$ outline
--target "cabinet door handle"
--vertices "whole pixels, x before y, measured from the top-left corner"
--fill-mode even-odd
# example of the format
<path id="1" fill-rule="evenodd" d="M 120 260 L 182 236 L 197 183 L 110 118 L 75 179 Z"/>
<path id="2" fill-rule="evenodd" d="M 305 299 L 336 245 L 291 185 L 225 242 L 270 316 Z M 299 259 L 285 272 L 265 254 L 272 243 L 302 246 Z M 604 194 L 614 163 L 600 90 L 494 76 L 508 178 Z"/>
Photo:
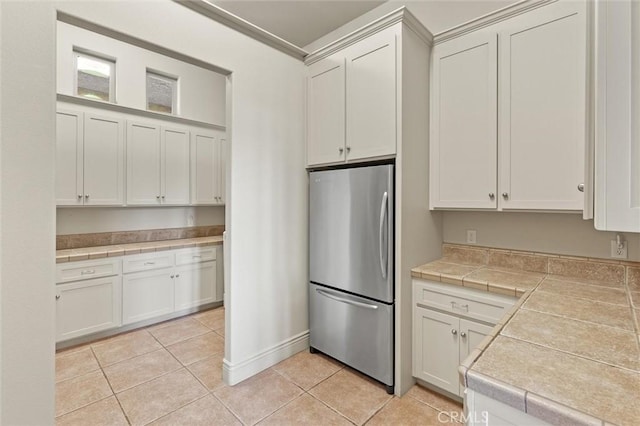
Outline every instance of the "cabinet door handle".
<path id="1" fill-rule="evenodd" d="M 466 333 L 465 332 L 461 332 L 460 335 L 463 339 L 464 338 L 466 337 Z"/>
<path id="2" fill-rule="evenodd" d="M 351 147 L 347 146 L 346 148 L 346 152 L 349 153 L 351 149 Z"/>
<path id="3" fill-rule="evenodd" d="M 177 273 L 175 277 L 178 278 L 181 276 L 178 274 Z"/>
<path id="4" fill-rule="evenodd" d="M 165 195 L 163 195 L 161 197 L 163 201 L 165 199 Z"/>
<path id="5" fill-rule="evenodd" d="M 453 329 L 452 328 L 451 332 L 453 335 L 457 335 L 457 330 Z"/>
<path id="6" fill-rule="evenodd" d="M 82 195 L 80 194 L 77 195 L 77 196 L 79 200 L 82 199 Z"/>
<path id="7" fill-rule="evenodd" d="M 89 198 L 89 194 L 87 194 L 84 196 L 86 200 L 87 199 Z"/>
<path id="8" fill-rule="evenodd" d="M 95 270 L 82 270 L 81 273 L 81 275 L 85 275 L 94 274 L 95 272 Z"/>
<path id="9" fill-rule="evenodd" d="M 173 279 L 173 278 L 176 276 L 172 275 L 169 277 Z"/>
<path id="10" fill-rule="evenodd" d="M 509 194 L 507 192 L 503 192 L 502 195 L 502 196 L 504 199 L 508 199 L 509 198 Z"/>
<path id="11" fill-rule="evenodd" d="M 492 192 L 488 194 L 490 199 L 493 200 L 495 198 L 495 194 Z"/>
<path id="12" fill-rule="evenodd" d="M 61 296 L 62 295 L 56 295 L 55 298 L 57 300 L 59 300 Z"/>
<path id="13" fill-rule="evenodd" d="M 580 192 L 584 192 L 585 188 L 585 187 L 584 183 L 580 183 L 577 187 L 578 191 Z"/>
<path id="14" fill-rule="evenodd" d="M 338 149 L 340 154 L 343 154 L 344 150 L 344 149 L 343 147 L 339 147 Z"/>

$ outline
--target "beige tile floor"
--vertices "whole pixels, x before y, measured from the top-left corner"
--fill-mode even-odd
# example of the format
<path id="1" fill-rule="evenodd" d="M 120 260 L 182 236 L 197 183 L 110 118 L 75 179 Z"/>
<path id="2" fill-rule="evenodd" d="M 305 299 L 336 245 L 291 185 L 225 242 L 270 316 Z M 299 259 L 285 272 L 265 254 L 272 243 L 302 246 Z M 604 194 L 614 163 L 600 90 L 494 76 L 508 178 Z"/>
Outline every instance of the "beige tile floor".
<path id="1" fill-rule="evenodd" d="M 401 398 L 388 396 L 381 385 L 325 356 L 304 351 L 233 387 L 224 385 L 221 375 L 224 346 L 224 307 L 211 310 L 60 352 L 56 356 L 56 424 L 61 425 L 129 425 L 291 425 L 434 425 L 455 423 L 454 419 L 459 419 L 461 406 L 455 402 L 417 386 Z"/>

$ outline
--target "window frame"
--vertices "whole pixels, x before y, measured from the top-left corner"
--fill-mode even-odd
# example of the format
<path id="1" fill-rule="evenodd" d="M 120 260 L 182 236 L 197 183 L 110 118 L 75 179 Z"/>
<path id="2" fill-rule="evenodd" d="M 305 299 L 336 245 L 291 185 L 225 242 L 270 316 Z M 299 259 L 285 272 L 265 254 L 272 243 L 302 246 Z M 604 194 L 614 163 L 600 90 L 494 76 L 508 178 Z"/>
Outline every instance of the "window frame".
<path id="1" fill-rule="evenodd" d="M 74 61 L 74 96 L 80 97 L 84 99 L 89 99 L 100 102 L 116 103 L 116 60 L 117 59 L 76 48 L 73 49 Z M 87 97 L 78 94 L 78 59 L 81 57 L 85 58 L 108 65 L 110 69 L 109 84 L 109 98 L 107 101 L 94 99 Z"/>

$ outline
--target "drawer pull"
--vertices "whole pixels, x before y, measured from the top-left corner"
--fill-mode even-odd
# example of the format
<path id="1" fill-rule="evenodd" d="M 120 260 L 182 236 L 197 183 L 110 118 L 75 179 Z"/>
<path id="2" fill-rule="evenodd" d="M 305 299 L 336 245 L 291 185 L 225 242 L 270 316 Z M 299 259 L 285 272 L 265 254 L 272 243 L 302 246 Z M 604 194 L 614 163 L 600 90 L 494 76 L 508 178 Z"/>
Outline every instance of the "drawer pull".
<path id="1" fill-rule="evenodd" d="M 145 262 L 144 265 L 155 265 L 155 262 Z"/>
<path id="2" fill-rule="evenodd" d="M 81 275 L 87 275 L 94 274 L 95 272 L 95 270 L 82 270 L 81 273 Z"/>
<path id="3" fill-rule="evenodd" d="M 464 338 L 466 337 L 466 333 L 465 332 L 461 332 L 460 335 L 463 339 Z"/>
<path id="4" fill-rule="evenodd" d="M 199 259 L 203 257 L 200 255 L 193 255 L 193 259 Z"/>
<path id="5" fill-rule="evenodd" d="M 457 330 L 453 329 L 452 328 L 451 332 L 453 335 L 457 335 Z"/>
<path id="6" fill-rule="evenodd" d="M 466 312 L 470 311 L 469 310 L 469 305 L 467 304 L 462 305 L 458 305 L 458 303 L 454 301 L 449 302 L 451 303 L 452 309 L 456 309 L 463 310 Z"/>

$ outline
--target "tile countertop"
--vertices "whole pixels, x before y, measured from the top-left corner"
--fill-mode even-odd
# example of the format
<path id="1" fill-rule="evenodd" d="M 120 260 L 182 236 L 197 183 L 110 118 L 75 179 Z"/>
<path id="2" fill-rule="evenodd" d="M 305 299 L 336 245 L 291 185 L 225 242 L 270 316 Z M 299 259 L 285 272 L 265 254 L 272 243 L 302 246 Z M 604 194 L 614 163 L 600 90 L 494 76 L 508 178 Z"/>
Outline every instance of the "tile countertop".
<path id="1" fill-rule="evenodd" d="M 442 259 L 414 268 L 411 273 L 414 277 L 519 297 L 516 303 L 481 344 L 460 366 L 461 380 L 469 388 L 553 424 L 601 424 L 637 425 L 640 420 L 640 263 L 622 262 L 470 247 L 444 244 Z"/>
<path id="2" fill-rule="evenodd" d="M 146 253 L 165 250 L 194 247 L 200 247 L 216 245 L 221 245 L 223 242 L 223 236 L 212 236 L 208 237 L 204 237 L 181 239 L 166 240 L 104 246 L 59 250 L 56 251 L 56 263 L 62 263 L 66 262 L 119 256 L 142 253 Z"/>

